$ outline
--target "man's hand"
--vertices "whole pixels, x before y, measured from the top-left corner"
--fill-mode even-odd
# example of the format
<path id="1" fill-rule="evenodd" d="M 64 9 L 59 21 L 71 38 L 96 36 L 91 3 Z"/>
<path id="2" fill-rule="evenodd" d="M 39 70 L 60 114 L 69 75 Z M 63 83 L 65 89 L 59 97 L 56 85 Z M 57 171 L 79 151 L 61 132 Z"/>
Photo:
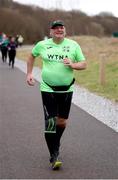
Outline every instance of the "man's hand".
<path id="1" fill-rule="evenodd" d="M 63 61 L 64 65 L 71 66 L 72 64 L 71 60 L 67 58 L 64 58 Z"/>
<path id="2" fill-rule="evenodd" d="M 86 69 L 86 61 L 77 62 L 76 64 L 76 62 L 74 63 L 70 60 L 72 59 L 64 58 L 63 62 L 65 66 L 69 66 L 70 67 L 73 69 L 78 70 L 82 70 Z"/>
<path id="3" fill-rule="evenodd" d="M 33 74 L 28 74 L 27 77 L 26 82 L 27 80 L 28 85 L 33 86 L 35 85 L 35 81 L 32 75 Z"/>

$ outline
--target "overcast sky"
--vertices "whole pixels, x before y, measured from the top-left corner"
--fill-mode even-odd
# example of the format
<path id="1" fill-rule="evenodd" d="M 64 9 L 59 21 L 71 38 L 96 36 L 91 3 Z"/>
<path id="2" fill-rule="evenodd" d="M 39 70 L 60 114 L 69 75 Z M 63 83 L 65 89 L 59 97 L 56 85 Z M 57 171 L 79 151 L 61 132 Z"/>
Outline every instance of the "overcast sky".
<path id="1" fill-rule="evenodd" d="M 114 16 L 118 17 L 118 0 L 13 0 L 24 4 L 37 5 L 41 7 L 50 9 L 51 8 L 61 8 L 65 10 L 79 9 L 80 10 L 84 12 L 89 15 L 95 15 L 100 13 L 101 12 L 109 12 L 113 14 Z"/>

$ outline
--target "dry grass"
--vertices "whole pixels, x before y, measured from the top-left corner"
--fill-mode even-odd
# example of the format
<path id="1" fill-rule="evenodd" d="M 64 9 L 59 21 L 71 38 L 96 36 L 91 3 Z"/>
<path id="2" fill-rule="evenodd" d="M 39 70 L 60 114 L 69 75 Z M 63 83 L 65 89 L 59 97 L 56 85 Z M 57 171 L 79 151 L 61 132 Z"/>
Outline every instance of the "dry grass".
<path id="1" fill-rule="evenodd" d="M 101 38 L 86 36 L 81 36 L 79 37 L 74 37 L 74 38 L 80 45 L 86 57 L 88 65 L 87 70 L 83 71 L 76 71 L 75 73 L 77 78 L 76 79 L 77 83 L 85 87 L 91 91 L 117 102 L 118 100 L 118 39 L 112 38 Z M 100 66 L 100 63 L 101 57 L 104 62 L 105 60 L 105 84 L 103 85 L 101 85 L 100 80 L 100 74 L 99 70 Z"/>

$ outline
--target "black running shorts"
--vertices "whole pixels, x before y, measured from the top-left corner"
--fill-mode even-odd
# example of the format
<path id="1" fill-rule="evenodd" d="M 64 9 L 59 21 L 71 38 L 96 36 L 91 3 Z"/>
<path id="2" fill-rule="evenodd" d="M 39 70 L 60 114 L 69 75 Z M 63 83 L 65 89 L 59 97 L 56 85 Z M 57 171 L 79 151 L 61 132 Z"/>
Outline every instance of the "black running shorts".
<path id="1" fill-rule="evenodd" d="M 41 91 L 43 105 L 44 111 L 45 119 L 48 119 L 54 117 L 58 117 L 66 119 L 68 119 L 69 114 L 71 105 L 72 96 L 73 92 L 56 93 L 54 92 L 47 92 Z"/>

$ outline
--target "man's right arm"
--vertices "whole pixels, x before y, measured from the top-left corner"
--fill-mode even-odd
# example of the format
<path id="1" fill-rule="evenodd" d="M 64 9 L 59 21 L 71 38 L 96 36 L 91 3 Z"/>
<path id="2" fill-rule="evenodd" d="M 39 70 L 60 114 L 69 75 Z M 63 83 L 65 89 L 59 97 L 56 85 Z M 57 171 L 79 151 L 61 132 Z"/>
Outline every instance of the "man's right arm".
<path id="1" fill-rule="evenodd" d="M 35 82 L 32 74 L 33 67 L 35 59 L 35 57 L 31 54 L 28 59 L 27 62 L 27 76 L 26 80 L 28 84 L 28 85 L 33 86 L 34 86 Z"/>

